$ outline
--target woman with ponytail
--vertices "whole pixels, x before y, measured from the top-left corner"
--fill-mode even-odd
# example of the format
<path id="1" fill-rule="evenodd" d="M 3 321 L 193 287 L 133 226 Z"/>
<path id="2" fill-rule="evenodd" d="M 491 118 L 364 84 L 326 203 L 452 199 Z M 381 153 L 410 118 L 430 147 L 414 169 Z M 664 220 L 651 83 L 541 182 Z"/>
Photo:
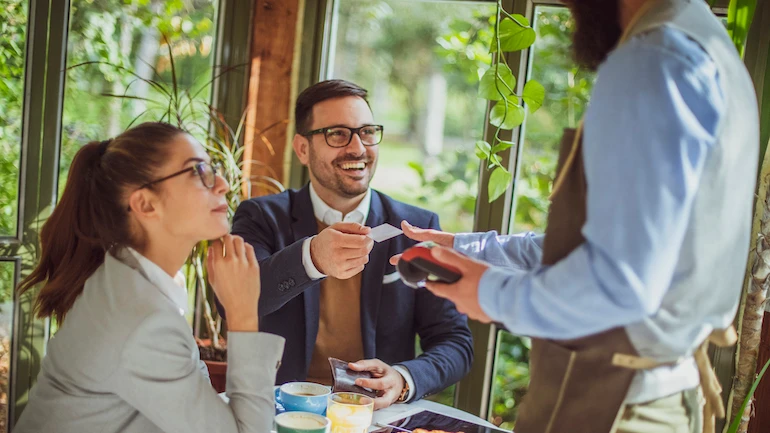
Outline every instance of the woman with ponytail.
<path id="1" fill-rule="evenodd" d="M 41 285 L 35 308 L 40 317 L 54 317 L 60 328 L 49 343 L 38 381 L 30 394 L 29 401 L 14 431 L 18 433 L 163 432 L 270 432 L 274 412 L 273 385 L 283 350 L 283 338 L 258 332 L 257 306 L 260 293 L 259 267 L 251 246 L 229 233 L 225 195 L 228 187 L 202 146 L 186 132 L 166 123 L 146 123 L 128 130 L 112 140 L 88 143 L 75 156 L 62 198 L 41 230 L 42 255 L 38 266 L 18 287 L 23 293 Z M 227 404 L 212 389 L 190 328 L 184 317 L 188 304 L 186 290 L 173 280 L 196 243 L 215 238 L 207 262 L 211 285 L 228 312 L 228 341 Z"/>

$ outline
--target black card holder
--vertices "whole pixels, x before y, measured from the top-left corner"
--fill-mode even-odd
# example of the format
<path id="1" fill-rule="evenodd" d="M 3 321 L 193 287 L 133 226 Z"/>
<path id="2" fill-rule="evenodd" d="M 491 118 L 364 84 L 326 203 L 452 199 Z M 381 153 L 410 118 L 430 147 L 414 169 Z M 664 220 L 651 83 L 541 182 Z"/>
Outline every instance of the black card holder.
<path id="1" fill-rule="evenodd" d="M 373 378 L 370 372 L 359 372 L 348 368 L 348 362 L 338 359 L 330 357 L 329 360 L 332 372 L 333 382 L 333 392 L 350 392 L 362 394 L 372 398 L 376 398 L 378 394 L 374 390 L 356 385 L 355 381 L 360 378 L 367 379 Z"/>

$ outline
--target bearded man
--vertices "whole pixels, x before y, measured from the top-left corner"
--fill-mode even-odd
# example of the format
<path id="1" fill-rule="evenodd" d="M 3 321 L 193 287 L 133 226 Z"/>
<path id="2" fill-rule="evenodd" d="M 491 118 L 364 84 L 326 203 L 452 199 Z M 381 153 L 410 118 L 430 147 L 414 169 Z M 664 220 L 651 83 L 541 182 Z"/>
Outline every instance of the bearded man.
<path id="1" fill-rule="evenodd" d="M 292 145 L 301 163 L 309 168 L 310 183 L 302 189 L 244 201 L 235 212 L 232 231 L 253 246 L 261 269 L 262 292 L 259 305 L 260 330 L 283 336 L 286 340 L 282 362 L 277 374 L 277 383 L 306 380 L 328 385 L 333 383 L 329 357 L 352 361 L 348 368 L 372 373 L 372 379 L 359 379 L 358 385 L 376 390 L 375 409 L 385 408 L 396 402 L 409 402 L 440 391 L 458 381 L 469 371 L 473 357 L 472 338 L 465 315 L 458 313 L 452 303 L 425 290 L 416 291 L 404 284 L 388 258 L 417 243 L 403 236 L 376 243 L 368 236 L 371 229 L 386 223 L 398 226 L 403 219 L 439 230 L 438 216 L 434 213 L 399 202 L 369 187 L 377 165 L 378 149 L 383 137 L 383 127 L 375 122 L 367 100 L 367 90 L 345 80 L 328 80 L 313 85 L 299 95 L 295 106 L 296 132 Z M 415 356 L 416 335 L 420 337 L 422 354 Z"/>
<path id="2" fill-rule="evenodd" d="M 432 240 L 446 246 L 432 250 L 435 259 L 458 268 L 464 277 L 453 285 L 428 283 L 429 291 L 453 301 L 460 311 L 477 320 L 501 322 L 513 333 L 532 337 L 530 390 L 520 409 L 515 433 L 572 432 L 691 432 L 714 431 L 714 416 L 725 416 L 719 389 L 706 352 L 708 342 L 731 345 L 736 335 L 731 325 L 738 306 L 749 244 L 759 144 L 758 109 L 752 82 L 724 28 L 703 0 L 565 0 L 575 17 L 574 54 L 580 65 L 599 70 L 591 101 L 578 131 L 568 131 L 563 142 L 545 236 L 530 233 L 500 236 L 495 233 L 452 234 L 403 226 L 407 235 L 416 240 Z"/>

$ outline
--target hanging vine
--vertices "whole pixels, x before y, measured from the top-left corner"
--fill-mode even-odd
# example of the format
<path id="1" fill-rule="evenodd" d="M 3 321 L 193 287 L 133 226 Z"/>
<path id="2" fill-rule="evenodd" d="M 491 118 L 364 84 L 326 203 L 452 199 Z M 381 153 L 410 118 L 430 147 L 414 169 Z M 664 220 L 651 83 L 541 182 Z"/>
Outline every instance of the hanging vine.
<path id="1" fill-rule="evenodd" d="M 490 203 L 500 197 L 512 183 L 513 175 L 502 163 L 501 153 L 514 146 L 515 142 L 503 140 L 500 135 L 501 131 L 517 128 L 523 123 L 526 117 L 525 103 L 531 114 L 542 106 L 545 98 L 545 88 L 536 80 L 529 80 L 523 87 L 521 94 L 516 93 L 517 81 L 507 61 L 505 53 L 525 50 L 533 45 L 536 39 L 536 33 L 527 18 L 519 14 L 509 14 L 502 6 L 502 0 L 497 1 L 494 37 L 490 49 L 493 54 L 493 63 L 483 75 L 480 81 L 478 92 L 479 97 L 496 103 L 491 108 L 488 114 L 489 122 L 497 128 L 490 142 L 482 140 L 476 142 L 476 155 L 487 164 L 487 169 L 492 170 L 488 184 L 488 194 Z"/>

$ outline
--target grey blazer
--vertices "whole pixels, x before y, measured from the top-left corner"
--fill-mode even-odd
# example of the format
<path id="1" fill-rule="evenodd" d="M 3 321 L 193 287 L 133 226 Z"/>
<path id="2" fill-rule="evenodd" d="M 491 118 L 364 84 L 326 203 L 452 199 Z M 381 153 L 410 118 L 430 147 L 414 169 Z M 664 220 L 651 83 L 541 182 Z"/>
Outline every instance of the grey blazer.
<path id="1" fill-rule="evenodd" d="M 284 338 L 264 333 L 229 333 L 227 392 L 229 403 L 225 403 L 211 387 L 206 369 L 199 359 L 199 353 L 190 328 L 183 315 L 184 291 L 153 263 L 131 251 L 124 250 L 119 260 L 109 254 L 104 263 L 86 282 L 83 294 L 78 298 L 54 338 L 50 341 L 37 383 L 31 392 L 29 402 L 15 428 L 14 433 L 92 433 L 214 432 L 269 433 L 274 413 L 273 386 L 284 343 Z"/>

